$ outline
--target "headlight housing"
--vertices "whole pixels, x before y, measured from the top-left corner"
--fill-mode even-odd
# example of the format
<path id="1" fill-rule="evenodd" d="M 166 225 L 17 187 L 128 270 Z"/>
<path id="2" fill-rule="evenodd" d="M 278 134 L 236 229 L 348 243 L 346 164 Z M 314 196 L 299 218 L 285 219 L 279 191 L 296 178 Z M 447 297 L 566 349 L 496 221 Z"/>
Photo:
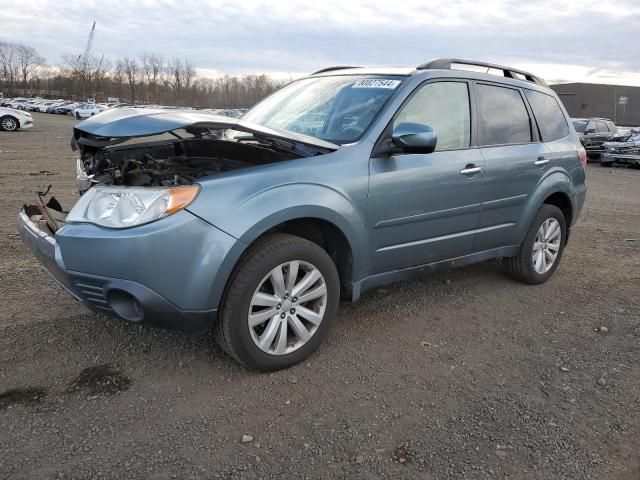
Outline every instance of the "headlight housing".
<path id="1" fill-rule="evenodd" d="M 128 187 L 102 186 L 99 185 L 89 189 L 73 207 L 66 218 L 66 223 L 90 223 L 111 228 L 126 228 L 145 224 L 168 216 L 183 209 L 193 201 L 199 192 L 199 186 L 195 185 L 171 188 L 158 188 L 146 187 L 142 188 Z"/>

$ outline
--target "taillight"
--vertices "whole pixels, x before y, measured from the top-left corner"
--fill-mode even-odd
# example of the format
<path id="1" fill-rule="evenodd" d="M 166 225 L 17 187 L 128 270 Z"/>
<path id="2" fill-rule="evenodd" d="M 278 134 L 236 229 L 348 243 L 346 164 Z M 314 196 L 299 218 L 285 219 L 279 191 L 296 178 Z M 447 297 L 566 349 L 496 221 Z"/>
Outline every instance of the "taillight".
<path id="1" fill-rule="evenodd" d="M 584 169 L 586 169 L 587 161 L 587 154 L 585 148 L 581 146 L 577 148 L 577 152 L 580 163 Z"/>

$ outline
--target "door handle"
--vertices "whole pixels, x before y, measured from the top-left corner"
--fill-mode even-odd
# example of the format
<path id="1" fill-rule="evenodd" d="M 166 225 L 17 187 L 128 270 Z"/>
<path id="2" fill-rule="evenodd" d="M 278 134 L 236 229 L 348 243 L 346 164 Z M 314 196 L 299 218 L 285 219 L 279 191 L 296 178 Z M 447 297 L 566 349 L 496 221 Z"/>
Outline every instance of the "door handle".
<path id="1" fill-rule="evenodd" d="M 537 160 L 534 163 L 534 165 L 539 166 L 543 166 L 549 163 L 551 161 L 547 159 L 546 160 L 544 156 L 539 156 Z"/>
<path id="2" fill-rule="evenodd" d="M 471 165 L 469 165 L 460 171 L 460 174 L 465 175 L 474 175 L 481 172 L 482 171 L 482 167 L 478 167 Z"/>

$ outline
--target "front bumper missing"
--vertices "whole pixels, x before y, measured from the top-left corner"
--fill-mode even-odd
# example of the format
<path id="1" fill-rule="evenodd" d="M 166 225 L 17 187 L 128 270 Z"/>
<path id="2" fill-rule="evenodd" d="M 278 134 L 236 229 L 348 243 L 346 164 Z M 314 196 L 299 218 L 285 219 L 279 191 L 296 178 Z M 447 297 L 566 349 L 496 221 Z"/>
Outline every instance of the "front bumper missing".
<path id="1" fill-rule="evenodd" d="M 36 205 L 25 205 L 18 215 L 17 228 L 24 242 L 52 277 L 72 296 L 91 310 L 124 320 L 150 326 L 180 331 L 192 337 L 200 336 L 208 331 L 216 318 L 216 310 L 196 311 L 182 310 L 151 289 L 137 282 L 122 279 L 86 274 L 66 269 L 54 235 Z"/>

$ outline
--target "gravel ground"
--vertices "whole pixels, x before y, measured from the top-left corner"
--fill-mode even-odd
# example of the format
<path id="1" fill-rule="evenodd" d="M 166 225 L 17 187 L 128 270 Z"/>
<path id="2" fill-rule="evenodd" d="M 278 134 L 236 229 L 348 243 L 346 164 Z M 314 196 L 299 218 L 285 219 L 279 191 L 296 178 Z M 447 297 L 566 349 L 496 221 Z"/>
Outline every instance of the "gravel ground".
<path id="1" fill-rule="evenodd" d="M 54 183 L 54 192 L 66 205 L 74 200 L 74 160 L 68 145 L 73 119 L 36 113 L 34 129 L 0 136 L 0 478 L 348 478 L 593 479 L 640 480 L 640 296 L 640 171 L 588 166 L 588 201 L 555 277 L 545 285 L 534 287 L 515 283 L 502 275 L 499 262 L 494 261 L 372 291 L 356 305 L 343 305 L 325 343 L 306 363 L 272 375 L 248 372 L 223 355 L 210 338 L 195 343 L 173 333 L 145 329 L 85 311 L 56 285 L 23 246 L 15 228 L 15 214 L 34 188 Z"/>

